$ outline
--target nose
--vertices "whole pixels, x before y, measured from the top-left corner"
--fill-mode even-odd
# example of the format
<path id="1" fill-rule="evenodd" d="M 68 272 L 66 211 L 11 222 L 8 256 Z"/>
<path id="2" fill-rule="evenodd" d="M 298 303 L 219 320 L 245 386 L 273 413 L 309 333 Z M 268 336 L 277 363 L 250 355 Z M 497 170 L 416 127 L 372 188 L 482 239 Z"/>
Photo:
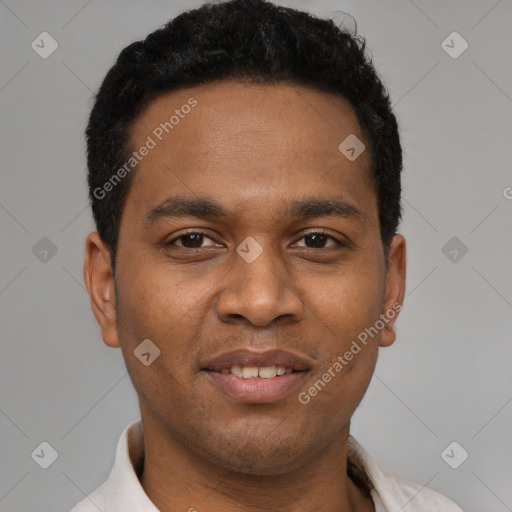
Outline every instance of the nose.
<path id="1" fill-rule="evenodd" d="M 225 323 L 235 323 L 242 318 L 255 326 L 262 327 L 268 326 L 279 319 L 284 321 L 285 318 L 292 323 L 301 321 L 304 314 L 304 305 L 297 291 L 293 290 L 293 283 L 289 273 L 273 251 L 265 249 L 255 261 L 248 263 L 235 253 L 233 266 L 223 280 L 222 288 L 218 295 L 216 304 L 218 317 Z"/>

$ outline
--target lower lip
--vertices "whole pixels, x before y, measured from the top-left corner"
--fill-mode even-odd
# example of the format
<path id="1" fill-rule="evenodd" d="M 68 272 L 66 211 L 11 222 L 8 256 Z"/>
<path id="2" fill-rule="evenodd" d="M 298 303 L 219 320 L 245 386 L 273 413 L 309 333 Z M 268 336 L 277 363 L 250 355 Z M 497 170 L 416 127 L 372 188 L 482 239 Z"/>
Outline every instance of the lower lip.
<path id="1" fill-rule="evenodd" d="M 261 379 L 251 378 L 247 379 L 230 374 L 212 371 L 205 371 L 216 385 L 229 395 L 239 401 L 251 403 L 266 403 L 275 402 L 283 398 L 293 390 L 298 387 L 308 372 L 306 371 L 293 372 L 284 375 L 266 379 Z"/>

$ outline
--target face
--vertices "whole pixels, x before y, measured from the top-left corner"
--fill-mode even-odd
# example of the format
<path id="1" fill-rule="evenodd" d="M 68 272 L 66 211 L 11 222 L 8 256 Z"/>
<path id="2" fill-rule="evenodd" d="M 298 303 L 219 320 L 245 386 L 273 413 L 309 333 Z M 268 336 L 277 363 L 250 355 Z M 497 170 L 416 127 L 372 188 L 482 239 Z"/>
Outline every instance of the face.
<path id="1" fill-rule="evenodd" d="M 350 104 L 341 97 L 285 84 L 260 86 L 224 81 L 163 95 L 152 102 L 134 123 L 131 138 L 133 150 L 154 145 L 138 163 L 122 215 L 116 265 L 117 301 L 107 248 L 94 232 L 87 240 L 85 279 L 105 344 L 122 349 L 127 367 L 137 392 L 143 420 L 199 456 L 227 468 L 258 474 L 279 474 L 312 458 L 337 438 L 346 437 L 351 416 L 365 393 L 375 366 L 378 348 L 393 343 L 395 313 L 387 323 L 392 329 L 380 329 L 340 368 L 336 365 L 362 333 L 403 300 L 405 272 L 405 245 L 402 236 L 394 236 L 387 268 L 380 236 L 376 194 L 370 171 L 371 159 L 368 149 L 351 162 L 337 147 L 351 133 L 368 146 Z M 133 353 L 146 338 L 160 350 L 160 355 L 146 366 Z M 269 380 L 252 378 L 255 366 Z"/>

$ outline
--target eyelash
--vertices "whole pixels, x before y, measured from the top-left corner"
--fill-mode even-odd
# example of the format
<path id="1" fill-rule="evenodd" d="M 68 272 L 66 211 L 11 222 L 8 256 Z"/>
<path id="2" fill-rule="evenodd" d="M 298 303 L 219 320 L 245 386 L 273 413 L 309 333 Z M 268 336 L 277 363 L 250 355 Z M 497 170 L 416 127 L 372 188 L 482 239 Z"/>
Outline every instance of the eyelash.
<path id="1" fill-rule="evenodd" d="M 200 231 L 191 231 L 174 238 L 164 244 L 166 247 L 173 246 L 176 241 L 186 237 L 190 235 L 199 235 L 213 240 L 206 232 Z M 348 247 L 348 245 L 329 234 L 325 232 L 321 231 L 315 231 L 308 233 L 304 234 L 299 240 L 312 235 L 320 235 L 332 240 L 340 247 Z M 194 248 L 190 248 L 179 246 L 175 246 L 181 249 L 188 250 L 196 250 L 203 249 L 200 247 Z M 328 249 L 329 247 L 314 248 L 308 247 L 304 248 L 315 250 Z"/>

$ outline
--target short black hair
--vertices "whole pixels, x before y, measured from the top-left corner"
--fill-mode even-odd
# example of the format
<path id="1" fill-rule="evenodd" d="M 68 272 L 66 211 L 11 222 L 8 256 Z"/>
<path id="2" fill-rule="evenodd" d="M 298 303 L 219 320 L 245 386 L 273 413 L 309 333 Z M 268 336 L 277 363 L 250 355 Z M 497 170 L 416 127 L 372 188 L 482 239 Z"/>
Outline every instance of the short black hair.
<path id="1" fill-rule="evenodd" d="M 349 101 L 355 112 L 371 154 L 373 179 L 377 198 L 381 237 L 386 255 L 401 218 L 401 187 L 402 153 L 396 118 L 392 112 L 388 93 L 378 76 L 370 58 L 365 55 L 365 38 L 338 27 L 332 20 L 325 20 L 295 9 L 278 6 L 266 0 L 231 0 L 218 3 L 207 3 L 196 9 L 185 11 L 141 41 L 134 42 L 122 50 L 115 64 L 108 72 L 97 94 L 86 131 L 89 196 L 94 218 L 100 237 L 109 248 L 114 274 L 120 223 L 124 204 L 134 173 L 129 173 L 105 194 L 103 187 L 131 156 L 130 128 L 136 119 L 154 98 L 164 93 L 225 79 L 231 79 L 262 84 L 287 83 L 312 87 L 319 91 L 339 94 Z"/>

